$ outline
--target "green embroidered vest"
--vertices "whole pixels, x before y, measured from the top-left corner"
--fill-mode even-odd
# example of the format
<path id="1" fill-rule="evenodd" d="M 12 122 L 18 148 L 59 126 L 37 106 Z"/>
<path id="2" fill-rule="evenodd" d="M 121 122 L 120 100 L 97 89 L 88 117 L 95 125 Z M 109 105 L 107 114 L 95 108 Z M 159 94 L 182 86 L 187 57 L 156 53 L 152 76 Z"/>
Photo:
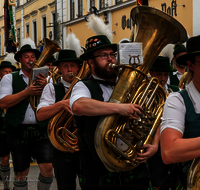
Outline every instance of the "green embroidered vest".
<path id="1" fill-rule="evenodd" d="M 170 79 L 170 85 L 178 86 L 179 84 L 179 80 L 177 76 L 172 74 L 174 73 L 172 72 L 171 71 L 169 75 Z"/>
<path id="2" fill-rule="evenodd" d="M 61 83 L 57 84 L 52 84 L 54 85 L 55 93 L 55 103 L 62 100 L 65 94 L 65 89 L 63 84 Z M 37 119 L 37 123 L 43 128 L 47 127 L 47 126 L 49 122 L 50 118 L 47 119 L 42 121 L 38 121 Z"/>
<path id="3" fill-rule="evenodd" d="M 16 127 L 22 123 L 24 119 L 27 107 L 28 107 L 29 102 L 28 97 L 12 107 L 8 108 L 5 117 L 5 122 L 8 124 L 13 125 L 11 126 Z M 23 79 L 21 75 L 19 75 L 19 72 L 13 72 L 12 75 L 12 82 L 13 94 L 16 94 L 24 90 L 27 86 L 27 85 Z"/>
<path id="4" fill-rule="evenodd" d="M 167 83 L 168 88 L 172 88 L 170 89 L 174 92 L 176 92 L 180 91 L 179 87 L 174 85 L 168 85 Z"/>

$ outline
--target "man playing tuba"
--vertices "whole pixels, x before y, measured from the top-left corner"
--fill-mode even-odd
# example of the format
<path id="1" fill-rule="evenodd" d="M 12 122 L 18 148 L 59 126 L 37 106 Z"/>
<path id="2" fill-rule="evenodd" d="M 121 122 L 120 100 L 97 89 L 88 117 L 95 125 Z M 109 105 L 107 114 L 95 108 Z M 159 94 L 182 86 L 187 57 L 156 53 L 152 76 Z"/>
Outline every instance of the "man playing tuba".
<path id="1" fill-rule="evenodd" d="M 62 100 L 69 88 L 74 78 L 78 73 L 79 69 L 79 65 L 82 63 L 82 59 L 77 58 L 75 51 L 67 49 L 59 51 L 58 60 L 54 61 L 53 65 L 58 67 L 59 70 L 62 74 L 61 82 L 53 85 L 52 83 L 47 84 L 43 91 L 37 110 L 37 117 L 39 121 L 43 121 L 52 117 L 64 109 L 72 114 L 69 105 L 69 99 Z M 64 190 L 68 189 L 72 190 L 76 190 L 76 177 L 78 173 L 78 176 L 80 171 L 79 162 L 79 152 L 69 153 L 71 152 L 62 152 L 53 147 L 53 162 L 55 177 L 56 177 L 58 190 Z M 74 75 L 68 75 L 72 73 Z"/>
<path id="2" fill-rule="evenodd" d="M 0 96 L 0 107 L 3 109 L 8 109 L 5 118 L 5 122 L 7 126 L 8 138 L 9 145 L 12 155 L 14 168 L 17 173 L 18 177 L 14 182 L 14 186 L 15 190 L 24 190 L 28 189 L 27 181 L 27 177 L 30 165 L 30 161 L 32 154 L 36 157 L 40 170 L 38 185 L 38 190 L 49 189 L 51 184 L 53 180 L 52 171 L 52 158 L 51 156 L 52 146 L 46 134 L 46 129 L 42 129 L 37 123 L 34 111 L 30 105 L 29 101 L 29 97 L 36 95 L 41 95 L 42 90 L 47 83 L 46 79 L 44 75 L 38 76 L 36 82 L 40 85 L 36 86 L 32 85 L 28 86 L 29 76 L 36 61 L 40 55 L 39 51 L 33 48 L 29 44 L 25 44 L 15 55 L 15 60 L 21 63 L 21 70 L 17 72 L 9 74 L 3 77 L 1 81 Z"/>
<path id="3" fill-rule="evenodd" d="M 157 151 L 158 136 L 157 135 L 152 145 L 146 145 L 142 147 L 147 149 L 146 153 L 138 155 L 139 166 L 132 171 L 119 173 L 108 171 L 97 155 L 94 145 L 94 133 L 101 115 L 118 114 L 131 117 L 133 119 L 138 119 L 141 113 L 142 108 L 138 105 L 134 104 L 120 104 L 107 102 L 111 95 L 117 79 L 117 71 L 109 67 L 109 63 L 117 64 L 116 59 L 117 44 L 112 44 L 105 35 L 97 35 L 87 39 L 86 44 L 86 52 L 79 57 L 84 60 L 87 60 L 92 72 L 92 77 L 88 79 L 85 79 L 77 83 L 73 88 L 70 100 L 70 105 L 71 109 L 75 115 L 75 119 L 78 126 L 80 137 L 79 145 L 80 153 L 81 174 L 80 183 L 82 190 L 97 190 L 110 189 L 108 190 L 121 189 L 125 190 L 132 189 L 148 189 L 149 185 L 149 175 L 146 166 L 144 162 Z M 120 149 L 124 146 L 122 142 L 118 144 Z"/>

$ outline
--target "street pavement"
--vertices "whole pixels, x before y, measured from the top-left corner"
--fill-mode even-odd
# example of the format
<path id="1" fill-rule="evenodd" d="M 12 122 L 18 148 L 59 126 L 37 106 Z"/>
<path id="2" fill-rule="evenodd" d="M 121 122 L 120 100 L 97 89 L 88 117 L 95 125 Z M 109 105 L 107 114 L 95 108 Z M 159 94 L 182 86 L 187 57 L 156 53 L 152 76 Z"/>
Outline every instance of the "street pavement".
<path id="1" fill-rule="evenodd" d="M 32 162 L 34 163 L 31 163 L 31 165 L 28 176 L 28 190 L 36 190 L 37 188 L 37 184 L 39 173 L 39 168 L 36 162 Z M 10 163 L 11 167 L 10 187 L 13 188 L 14 173 L 13 171 L 12 162 L 11 165 Z M 51 186 L 50 190 L 57 190 L 56 180 L 54 176 L 53 182 Z M 77 186 L 76 190 L 81 190 L 81 189 L 78 182 L 78 177 L 77 180 Z M 3 190 L 3 184 L 4 183 L 0 182 L 0 190 Z"/>

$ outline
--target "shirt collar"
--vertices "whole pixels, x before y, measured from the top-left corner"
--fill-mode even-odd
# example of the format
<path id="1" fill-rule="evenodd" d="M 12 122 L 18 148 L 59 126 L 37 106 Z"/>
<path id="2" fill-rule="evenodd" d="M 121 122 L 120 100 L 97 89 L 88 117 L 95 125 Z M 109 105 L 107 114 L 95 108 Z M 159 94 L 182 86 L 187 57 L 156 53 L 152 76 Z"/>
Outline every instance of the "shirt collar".
<path id="1" fill-rule="evenodd" d="M 28 77 L 23 73 L 22 69 L 20 69 L 19 73 L 20 77 L 22 75 L 23 77 L 30 78 Z"/>
<path id="2" fill-rule="evenodd" d="M 68 88 L 69 88 L 71 84 L 65 81 L 61 78 L 61 84 L 62 82 L 64 86 Z"/>

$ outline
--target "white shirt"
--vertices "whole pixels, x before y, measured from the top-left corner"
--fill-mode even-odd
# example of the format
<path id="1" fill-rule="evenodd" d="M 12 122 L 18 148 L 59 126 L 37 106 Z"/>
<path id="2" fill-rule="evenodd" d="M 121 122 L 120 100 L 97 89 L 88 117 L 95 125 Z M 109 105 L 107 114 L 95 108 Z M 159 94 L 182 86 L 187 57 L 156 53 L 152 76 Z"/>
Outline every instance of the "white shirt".
<path id="1" fill-rule="evenodd" d="M 12 81 L 12 74 L 8 74 L 4 76 L 1 81 L 0 92 L 0 99 L 1 99 L 8 95 L 12 95 L 13 94 Z M 23 124 L 37 124 L 35 114 L 30 104 L 31 103 L 29 103 L 26 111 L 24 119 L 22 123 Z M 21 74 L 23 79 L 27 85 L 26 89 L 27 88 L 28 88 L 29 77 L 25 76 L 22 70 L 20 70 L 19 73 L 20 76 Z"/>
<path id="2" fill-rule="evenodd" d="M 70 107 L 72 111 L 72 109 L 73 103 L 78 100 L 78 99 L 83 97 L 86 98 L 91 98 L 91 95 L 89 90 L 85 85 L 83 82 L 80 81 L 76 83 L 73 88 L 72 91 L 70 99 Z M 100 84 L 100 88 L 102 89 L 104 102 L 110 101 L 109 100 L 113 90 L 113 87 L 109 85 Z M 99 78 L 93 75 L 92 75 L 94 79 L 103 80 Z"/>
<path id="3" fill-rule="evenodd" d="M 162 119 L 161 128 L 161 133 L 164 129 L 169 128 L 171 128 L 177 130 L 183 134 L 184 133 L 185 125 L 185 117 L 186 109 L 183 98 L 182 97 L 180 93 L 176 92 L 170 94 L 165 103 Z M 200 114 L 200 94 L 196 88 L 195 87 L 192 81 L 187 85 L 186 89 L 190 98 L 192 102 L 196 113 L 199 114 Z"/>
<path id="4" fill-rule="evenodd" d="M 176 75 L 180 82 L 182 75 L 183 77 L 183 74 L 177 71 L 173 72 L 173 75 Z M 168 77 L 167 85 L 168 83 L 170 86 L 170 77 Z"/>
<path id="5" fill-rule="evenodd" d="M 49 106 L 54 104 L 56 100 L 55 97 L 55 89 L 52 83 L 48 83 L 44 88 L 40 99 L 40 102 L 37 108 L 37 112 L 40 108 L 44 107 Z M 65 81 L 61 78 L 61 84 L 62 82 L 65 88 L 66 86 L 65 90 L 65 94 L 67 92 L 71 84 Z"/>
<path id="6" fill-rule="evenodd" d="M 78 100 L 78 99 L 83 97 L 86 98 L 91 98 L 91 95 L 89 89 L 87 88 L 83 82 L 80 81 L 75 84 L 72 90 L 72 91 L 70 99 L 70 107 L 72 111 L 72 109 L 73 103 Z M 100 88 L 102 89 L 104 102 L 110 101 L 109 100 L 111 95 L 114 87 L 109 85 L 100 84 Z M 124 143 L 121 139 L 117 138 L 117 145 L 122 151 L 126 151 L 129 147 L 128 145 Z M 93 75 L 93 76 L 94 79 L 103 80 L 99 78 Z M 130 142 L 133 140 L 127 140 Z"/>

